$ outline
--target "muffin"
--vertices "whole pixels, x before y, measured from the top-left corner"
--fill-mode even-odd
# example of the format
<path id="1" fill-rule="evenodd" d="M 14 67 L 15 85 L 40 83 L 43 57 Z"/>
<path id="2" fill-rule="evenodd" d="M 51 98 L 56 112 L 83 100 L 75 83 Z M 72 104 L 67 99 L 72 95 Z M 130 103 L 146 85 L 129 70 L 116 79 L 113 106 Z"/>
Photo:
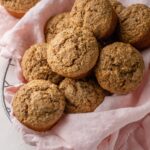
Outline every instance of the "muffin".
<path id="1" fill-rule="evenodd" d="M 114 43 L 109 45 L 103 48 L 100 54 L 99 60 L 97 65 L 96 68 L 96 77 L 101 87 L 108 91 L 112 93 L 121 94 L 126 94 L 134 90 L 138 87 L 141 82 L 143 78 L 144 66 L 144 64 L 142 56 L 134 47 L 129 44 L 127 44 L 120 42 L 116 42 Z"/>
<path id="2" fill-rule="evenodd" d="M 37 131 L 46 131 L 52 128 L 55 123 L 60 119 L 63 114 L 65 106 L 65 99 L 62 93 L 61 93 L 56 85 L 44 80 L 34 80 L 24 85 L 18 90 L 13 99 L 13 105 L 12 103 L 13 109 L 13 113 L 16 118 L 23 124 L 29 128 L 34 130 Z"/>
<path id="3" fill-rule="evenodd" d="M 10 0 L 0 0 L 0 4 L 5 7 L 10 14 L 18 18 L 20 18 L 31 8 L 38 2 L 41 0 L 16 0 L 18 1 Z"/>
<path id="4" fill-rule="evenodd" d="M 42 44 L 36 44 L 32 46 L 27 50 L 26 50 L 24 55 L 22 59 L 21 65 L 24 78 L 28 81 L 34 80 L 38 79 L 49 80 L 54 83 L 57 84 L 63 79 L 63 77 L 53 72 L 49 66 L 47 62 L 47 52 L 48 44 L 44 43 L 40 43 Z"/>
<path id="5" fill-rule="evenodd" d="M 117 17 L 115 12 L 112 7 L 109 1 L 107 0 L 76 0 L 70 14 L 71 18 L 71 23 L 74 25 L 78 25 L 76 26 L 87 28 L 94 33 L 95 36 L 100 39 L 108 38 L 113 32 L 116 26 L 117 21 Z"/>
<path id="6" fill-rule="evenodd" d="M 52 39 L 48 49 L 47 50 L 47 60 L 52 71 L 62 76 L 76 79 L 85 77 L 95 65 L 99 55 L 99 49 L 98 44 L 95 38 L 92 33 L 89 30 L 80 28 L 71 28 L 63 31 L 59 33 Z"/>
<path id="7" fill-rule="evenodd" d="M 49 19 L 46 25 L 45 30 L 45 38 L 46 42 L 50 43 L 48 42 L 50 42 L 52 38 L 54 38 L 56 34 L 57 34 L 63 30 L 70 27 L 70 23 L 69 18 L 70 20 L 70 13 L 68 12 L 64 12 L 66 13 L 62 13 L 55 16 Z"/>
<path id="8" fill-rule="evenodd" d="M 92 112 L 101 104 L 104 99 L 105 95 L 103 90 L 98 84 L 98 83 L 93 80 L 89 79 L 79 80 L 75 80 L 67 78 L 63 80 L 59 86 L 59 89 L 62 90 L 66 98 L 66 103 L 65 112 L 68 113 L 81 113 Z"/>
<path id="9" fill-rule="evenodd" d="M 119 26 L 118 33 L 120 41 L 131 44 L 135 47 L 139 49 L 142 49 L 150 47 L 150 8 L 147 6 L 143 4 L 135 4 L 133 5 L 132 5 L 122 11 L 119 16 Z"/>

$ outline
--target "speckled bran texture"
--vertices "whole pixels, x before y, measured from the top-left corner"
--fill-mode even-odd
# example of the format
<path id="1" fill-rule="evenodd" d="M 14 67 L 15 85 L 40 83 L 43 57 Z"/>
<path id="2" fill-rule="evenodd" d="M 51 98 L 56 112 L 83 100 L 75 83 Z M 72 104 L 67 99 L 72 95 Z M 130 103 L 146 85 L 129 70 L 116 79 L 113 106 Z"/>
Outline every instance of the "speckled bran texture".
<path id="1" fill-rule="evenodd" d="M 50 129 L 60 118 L 63 114 L 65 106 L 65 99 L 63 95 L 59 90 L 56 85 L 44 80 L 34 80 L 21 87 L 19 90 L 16 94 L 13 100 L 13 112 L 16 118 L 22 123 L 26 126 L 36 131 L 45 131 Z"/>
<path id="2" fill-rule="evenodd" d="M 101 87 L 111 92 L 112 93 L 121 94 L 125 94 L 130 92 L 134 90 L 138 87 L 142 80 L 143 79 L 144 63 L 142 56 L 134 47 L 129 44 L 127 44 L 119 42 L 115 42 L 115 43 L 109 45 L 103 48 L 100 54 L 99 60 L 96 69 L 96 76 L 99 83 Z"/>
<path id="3" fill-rule="evenodd" d="M 40 43 L 42 44 L 36 44 L 32 46 L 27 50 L 26 51 L 22 59 L 21 65 L 22 67 L 23 74 L 26 80 L 29 81 L 37 79 L 40 79 L 49 80 L 54 83 L 57 84 L 63 79 L 63 77 L 53 72 L 52 71 L 47 62 L 47 50 L 48 44 L 44 43 Z"/>
<path id="4" fill-rule="evenodd" d="M 46 25 L 45 30 L 45 38 L 46 42 L 50 43 L 48 42 L 50 42 L 52 38 L 54 38 L 56 34 L 57 34 L 63 30 L 69 28 L 70 26 L 70 19 L 69 21 L 70 17 L 70 13 L 68 12 L 64 12 L 66 13 L 62 13 L 57 15 L 52 18 L 49 19 Z"/>
<path id="5" fill-rule="evenodd" d="M 117 21 L 117 17 L 109 1 L 107 0 L 76 0 L 71 12 L 70 17 L 71 15 L 71 22 L 74 26 L 75 25 L 82 27 L 85 27 L 91 30 L 97 38 L 101 39 L 102 38 L 106 38 L 110 36 L 113 32 L 116 26 Z"/>
<path id="6" fill-rule="evenodd" d="M 109 0 L 111 4 L 117 15 L 118 15 L 125 9 L 125 5 L 124 7 L 123 4 L 120 2 L 116 0 Z"/>
<path id="7" fill-rule="evenodd" d="M 48 49 L 47 52 L 47 59 L 50 66 L 53 72 L 55 72 L 65 77 L 76 78 L 81 78 L 86 76 L 89 72 L 95 65 L 99 55 L 99 51 L 98 44 L 95 38 L 92 33 L 88 30 L 80 28 L 71 28 L 63 31 L 56 35 L 54 39 L 52 39 Z"/>
<path id="8" fill-rule="evenodd" d="M 101 104 L 104 99 L 105 95 L 103 90 L 98 84 L 98 83 L 93 80 L 75 80 L 67 78 L 66 77 L 61 83 L 59 87 L 64 93 L 66 98 L 66 105 L 65 112 L 68 113 L 81 113 L 92 112 Z"/>
<path id="9" fill-rule="evenodd" d="M 126 43 L 130 43 L 137 48 L 142 49 L 146 48 L 150 46 L 150 9 L 148 6 L 141 4 L 134 4 L 123 10 L 119 16 L 120 23 L 118 31 L 119 36 L 120 40 Z"/>
<path id="10" fill-rule="evenodd" d="M 24 14 L 32 7 L 38 2 L 41 0 L 0 0 L 0 4 L 4 6 L 8 11 L 13 12 L 11 13 L 17 16 L 18 18 L 20 13 L 20 17 Z"/>

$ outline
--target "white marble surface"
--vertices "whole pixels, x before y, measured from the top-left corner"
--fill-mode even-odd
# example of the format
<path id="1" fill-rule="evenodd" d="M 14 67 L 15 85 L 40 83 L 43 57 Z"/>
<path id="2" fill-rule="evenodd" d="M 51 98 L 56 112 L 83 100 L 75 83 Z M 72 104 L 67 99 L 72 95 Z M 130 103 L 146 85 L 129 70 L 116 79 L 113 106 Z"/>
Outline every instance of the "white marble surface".
<path id="1" fill-rule="evenodd" d="M 0 149 L 3 150 L 35 150 L 35 148 L 25 144 L 21 137 L 21 136 L 12 125 L 10 121 L 8 119 L 3 108 L 2 101 L 2 96 L 1 89 L 0 90 Z M 1 88 L 3 75 L 4 74 L 5 66 L 7 65 L 5 65 L 7 61 L 1 58 L 0 59 L 0 88 Z"/>

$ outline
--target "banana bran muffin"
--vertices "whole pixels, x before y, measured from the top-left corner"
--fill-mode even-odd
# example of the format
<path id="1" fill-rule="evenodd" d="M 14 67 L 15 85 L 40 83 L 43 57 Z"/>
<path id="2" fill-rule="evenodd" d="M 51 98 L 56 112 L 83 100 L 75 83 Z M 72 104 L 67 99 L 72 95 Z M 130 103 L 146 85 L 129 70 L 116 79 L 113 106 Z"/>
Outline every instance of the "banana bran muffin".
<path id="1" fill-rule="evenodd" d="M 64 96 L 60 91 L 57 86 L 57 85 L 51 83 L 51 82 L 43 80 L 34 80 L 24 85 L 18 90 L 13 99 L 13 105 L 12 103 L 13 109 L 13 113 L 16 118 L 22 123 L 26 126 L 36 131 L 46 131 L 52 128 L 55 123 L 60 119 L 63 114 L 65 106 L 65 100 Z"/>
<path id="2" fill-rule="evenodd" d="M 33 7 L 36 3 L 40 1 L 41 0 L 0 0 L 0 4 L 5 7 L 10 14 L 18 18 L 22 17 L 29 9 Z"/>
<path id="3" fill-rule="evenodd" d="M 101 104 L 104 99 L 105 96 L 104 91 L 98 84 L 96 81 L 89 79 L 79 80 L 75 80 L 67 78 L 60 83 L 59 88 L 61 90 L 62 90 L 66 98 L 66 103 L 65 112 L 68 113 L 81 113 L 92 112 Z"/>
<path id="4" fill-rule="evenodd" d="M 138 87 L 141 82 L 143 78 L 144 66 L 144 62 L 142 56 L 134 47 L 129 44 L 127 44 L 119 42 L 115 42 L 115 43 L 109 45 L 103 48 L 100 54 L 99 60 L 97 65 L 96 68 L 96 76 L 99 83 L 102 88 L 111 92 L 111 93 L 122 94 L 126 94 L 133 91 L 134 90 Z"/>
<path id="5" fill-rule="evenodd" d="M 117 22 L 117 16 L 110 3 L 109 0 L 76 0 L 70 14 L 71 18 L 71 22 L 74 26 L 75 25 L 82 27 L 87 28 L 92 31 L 97 38 L 102 39 L 109 37 L 113 32 L 116 26 Z"/>
<path id="6" fill-rule="evenodd" d="M 65 29 L 70 27 L 70 23 L 69 18 L 70 20 L 70 13 L 68 12 L 64 12 L 66 13 L 62 13 L 55 16 L 49 19 L 46 25 L 45 30 L 45 38 L 46 42 L 50 43 L 48 42 L 50 42 L 52 38 L 54 38 L 56 34 L 57 34 L 63 30 L 65 30 Z"/>
<path id="7" fill-rule="evenodd" d="M 72 78 L 82 78 L 86 76 L 91 70 L 95 65 L 99 55 L 99 51 L 98 44 L 95 38 L 92 33 L 89 30 L 80 28 L 71 28 L 63 31 L 59 33 L 52 39 L 48 49 L 47 50 L 47 60 L 52 71 L 62 76 Z"/>
<path id="8" fill-rule="evenodd" d="M 63 77 L 53 72 L 49 66 L 47 62 L 47 52 L 48 44 L 44 43 L 40 43 L 42 44 L 36 44 L 32 46 L 27 50 L 25 52 L 24 57 L 23 55 L 21 64 L 23 75 L 27 81 L 29 81 L 39 79 L 48 80 L 56 84 L 58 84 L 63 78 Z"/>
<path id="9" fill-rule="evenodd" d="M 129 43 L 136 47 L 136 48 L 141 49 L 147 48 L 150 47 L 150 8 L 147 6 L 143 4 L 133 4 L 122 11 L 119 16 L 119 20 L 118 33 L 120 41 L 127 43 Z"/>

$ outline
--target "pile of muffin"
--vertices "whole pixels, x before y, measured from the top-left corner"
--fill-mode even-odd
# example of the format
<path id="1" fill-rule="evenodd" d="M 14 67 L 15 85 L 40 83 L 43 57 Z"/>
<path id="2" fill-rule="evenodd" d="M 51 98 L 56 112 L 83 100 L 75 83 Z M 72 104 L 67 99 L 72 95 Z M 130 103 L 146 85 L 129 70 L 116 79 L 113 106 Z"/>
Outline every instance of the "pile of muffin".
<path id="1" fill-rule="evenodd" d="M 62 117 L 64 113 L 84 113 L 94 111 L 102 102 L 107 94 L 126 94 L 135 90 L 140 84 L 142 82 L 144 70 L 144 62 L 140 50 L 150 47 L 150 8 L 142 4 L 135 4 L 128 7 L 125 7 L 120 3 L 114 0 L 76 0 L 72 9 L 71 12 L 62 13 L 49 19 L 45 28 L 45 35 L 46 43 L 35 44 L 26 50 L 21 63 L 23 75 L 27 83 L 20 88 L 14 97 L 13 102 L 13 112 L 16 118 L 27 127 L 37 131 L 45 131 L 51 129 L 56 123 Z"/>

